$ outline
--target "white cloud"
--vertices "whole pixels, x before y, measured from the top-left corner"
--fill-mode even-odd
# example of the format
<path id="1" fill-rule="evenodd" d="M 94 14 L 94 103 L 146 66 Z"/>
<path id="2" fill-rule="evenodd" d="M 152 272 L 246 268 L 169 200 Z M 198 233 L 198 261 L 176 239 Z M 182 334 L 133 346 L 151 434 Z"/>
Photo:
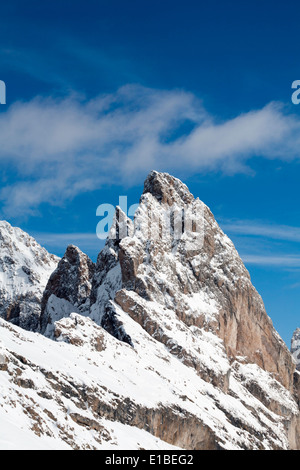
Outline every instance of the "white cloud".
<path id="1" fill-rule="evenodd" d="M 279 224 L 264 223 L 251 220 L 242 220 L 238 221 L 224 220 L 221 222 L 223 231 L 233 234 L 249 236 L 256 236 L 268 238 L 276 240 L 288 241 L 295 242 L 300 242 L 300 227 L 291 226 Z"/>
<path id="2" fill-rule="evenodd" d="M 247 265 L 254 265 L 267 267 L 296 268 L 300 268 L 300 256 L 295 254 L 282 251 L 290 251 L 291 246 L 297 246 L 300 241 L 300 227 L 270 223 L 254 220 L 239 220 L 221 219 L 220 224 L 224 232 L 230 236 L 235 235 L 235 243 L 241 253 L 241 257 Z"/>
<path id="3" fill-rule="evenodd" d="M 248 264 L 264 266 L 292 267 L 300 267 L 300 255 L 260 255 L 246 254 L 242 254 L 241 256 L 244 263 Z"/>
<path id="4" fill-rule="evenodd" d="M 56 252 L 58 251 L 64 252 L 66 248 L 69 244 L 73 244 L 77 246 L 84 252 L 89 252 L 90 256 L 92 254 L 96 256 L 100 252 L 103 247 L 105 242 L 97 238 L 96 231 L 93 233 L 58 233 L 40 232 L 36 232 L 32 234 L 37 241 L 43 246 L 45 246 L 48 250 Z"/>
<path id="5" fill-rule="evenodd" d="M 142 180 L 150 170 L 154 169 L 187 175 L 202 170 L 220 169 L 231 173 L 246 171 L 248 159 L 256 155 L 268 158 L 293 159 L 298 157 L 300 121 L 296 116 L 287 116 L 279 104 L 272 103 L 262 109 L 243 114 L 225 122 L 219 122 L 207 113 L 202 104 L 193 94 L 180 90 L 156 90 L 134 85 L 126 85 L 113 94 L 100 96 L 88 102 L 76 94 L 65 99 L 38 98 L 26 103 L 19 102 L 12 105 L 7 111 L 0 114 L 0 167 L 10 175 L 0 193 L 4 214 L 16 215 L 33 212 L 42 203 L 58 204 L 80 193 L 93 190 L 106 183 L 135 183 Z M 185 133 L 177 132 L 186 121 L 190 124 Z"/>

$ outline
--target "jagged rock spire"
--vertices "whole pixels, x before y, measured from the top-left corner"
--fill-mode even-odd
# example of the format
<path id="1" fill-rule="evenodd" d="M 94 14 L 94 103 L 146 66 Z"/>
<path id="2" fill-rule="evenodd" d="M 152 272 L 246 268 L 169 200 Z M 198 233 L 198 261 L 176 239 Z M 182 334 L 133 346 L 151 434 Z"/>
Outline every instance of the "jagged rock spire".
<path id="1" fill-rule="evenodd" d="M 294 331 L 293 336 L 291 342 L 291 352 L 296 362 L 296 367 L 300 372 L 300 328 L 298 328 Z"/>
<path id="2" fill-rule="evenodd" d="M 168 204 L 170 206 L 177 203 L 190 204 L 194 199 L 193 195 L 190 192 L 187 186 L 178 179 L 172 176 L 167 173 L 162 173 L 155 171 L 151 171 L 147 177 L 144 183 L 144 189 L 143 194 L 149 193 L 153 195 L 159 202 Z"/>
<path id="3" fill-rule="evenodd" d="M 139 220 L 136 227 L 117 207 L 113 226 L 104 248 L 99 255 L 96 267 L 77 247 L 70 245 L 49 281 L 43 298 L 42 331 L 57 341 L 50 341 L 41 335 L 28 334 L 0 319 L 0 368 L 10 384 L 2 395 L 3 409 L 0 422 L 15 409 L 18 414 L 24 410 L 24 417 L 19 421 L 42 434 L 53 437 L 53 420 L 40 397 L 46 397 L 57 420 L 55 434 L 75 447 L 86 446 L 81 429 L 76 431 L 76 423 L 87 428 L 88 446 L 97 448 L 103 436 L 100 431 L 110 422 L 138 427 L 171 444 L 187 449 L 237 448 L 242 449 L 295 449 L 300 447 L 299 430 L 300 374 L 296 371 L 292 355 L 275 330 L 266 312 L 261 298 L 253 286 L 248 272 L 232 243 L 221 230 L 207 206 L 194 198 L 183 183 L 166 173 L 151 172 L 147 179 L 137 212 Z M 192 206 L 198 219 L 203 217 L 203 244 L 196 249 L 187 249 L 186 234 L 174 241 L 164 236 L 159 222 L 158 237 L 151 238 L 152 232 L 144 229 L 144 220 L 161 221 L 163 212 L 173 212 L 173 205 Z M 298 332 L 294 341 L 295 351 L 298 344 Z M 33 402 L 37 409 L 30 413 Z M 60 355 L 67 360 L 56 361 Z M 94 434 L 98 441 L 91 443 Z M 50 419 L 50 426 L 43 426 Z"/>
<path id="4" fill-rule="evenodd" d="M 94 276 L 95 266 L 88 256 L 82 252 L 79 248 L 73 245 L 69 245 L 63 257 L 60 261 L 56 269 L 50 277 L 43 295 L 42 301 L 41 318 L 41 331 L 45 332 L 47 325 L 52 323 L 53 318 L 57 319 L 58 312 L 55 313 L 59 303 L 59 309 L 65 312 L 63 314 L 74 312 L 82 312 L 89 309 L 89 299 L 91 292 L 93 274 Z M 63 300 L 63 307 L 61 302 L 57 299 Z"/>

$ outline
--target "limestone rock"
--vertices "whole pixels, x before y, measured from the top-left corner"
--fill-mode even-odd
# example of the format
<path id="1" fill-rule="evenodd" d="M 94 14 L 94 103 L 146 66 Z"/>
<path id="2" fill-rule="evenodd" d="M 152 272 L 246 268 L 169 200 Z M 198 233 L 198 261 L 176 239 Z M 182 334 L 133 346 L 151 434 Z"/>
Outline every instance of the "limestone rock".
<path id="1" fill-rule="evenodd" d="M 43 293 L 49 277 L 56 267 L 60 258 L 50 254 L 43 248 L 31 237 L 20 229 L 12 226 L 7 221 L 0 221 L 0 317 L 25 329 L 34 331 L 38 328 L 41 309 L 41 301 Z"/>
<path id="2" fill-rule="evenodd" d="M 89 301 L 92 285 L 92 280 L 94 273 L 94 263 L 80 249 L 73 245 L 69 245 L 63 257 L 60 261 L 57 267 L 50 277 L 45 289 L 42 300 L 40 321 L 42 334 L 48 327 L 49 334 L 54 321 L 67 316 L 72 312 L 84 312 L 89 311 Z"/>
<path id="3" fill-rule="evenodd" d="M 126 448 L 126 443 L 132 448 L 189 449 L 299 449 L 300 445 L 300 380 L 293 356 L 274 328 L 261 299 L 251 282 L 250 276 L 233 244 L 221 230 L 208 207 L 193 196 L 182 182 L 168 174 L 152 171 L 147 178 L 134 220 L 130 219 L 118 208 L 106 243 L 95 265 L 76 247 L 70 246 L 50 278 L 43 296 L 41 320 L 43 335 L 24 331 L 0 318 L 0 353 L 6 360 L 1 372 L 5 375 L 6 387 L 0 389 L 0 421 L 9 428 L 8 410 L 26 431 L 26 439 L 34 433 L 45 445 L 70 448 Z M 298 358 L 298 332 L 294 336 L 292 349 L 294 358 Z M 31 267 L 24 264 L 23 274 L 29 276 Z M 11 318 L 16 313 L 12 307 Z"/>
<path id="4" fill-rule="evenodd" d="M 300 372 L 300 328 L 297 328 L 294 333 L 291 342 L 291 352 L 296 363 L 296 367 Z"/>

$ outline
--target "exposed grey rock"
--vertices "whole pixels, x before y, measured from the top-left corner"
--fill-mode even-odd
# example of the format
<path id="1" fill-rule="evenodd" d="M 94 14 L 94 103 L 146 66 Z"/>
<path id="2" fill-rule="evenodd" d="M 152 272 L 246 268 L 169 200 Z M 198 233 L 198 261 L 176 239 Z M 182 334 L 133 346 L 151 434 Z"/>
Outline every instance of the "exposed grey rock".
<path id="1" fill-rule="evenodd" d="M 41 301 L 44 290 L 49 277 L 57 265 L 59 258 L 50 254 L 43 248 L 31 237 L 20 229 L 12 226 L 7 222 L 0 220 L 0 316 L 6 320 L 28 330 L 36 331 L 39 326 L 39 321 L 41 309 Z"/>
<path id="2" fill-rule="evenodd" d="M 293 336 L 291 342 L 291 352 L 296 363 L 296 367 L 300 372 L 300 328 L 298 328 L 294 331 Z"/>
<path id="3" fill-rule="evenodd" d="M 167 174 L 153 171 L 147 176 L 134 223 L 117 207 L 109 237 L 95 264 L 77 248 L 71 245 L 49 279 L 43 296 L 41 322 L 41 330 L 55 341 L 36 334 L 35 343 L 13 326 L 8 327 L 1 319 L 0 324 L 12 349 L 1 347 L 0 351 L 9 363 L 10 367 L 3 366 L 12 383 L 8 396 L 18 397 L 37 434 L 55 437 L 48 419 L 54 413 L 29 408 L 28 395 L 21 390 L 35 387 L 32 376 L 38 388 L 33 393 L 51 400 L 51 409 L 56 410 L 59 438 L 75 449 L 87 442 L 82 428 L 89 431 L 93 448 L 102 445 L 104 438 L 110 441 L 109 421 L 143 430 L 167 444 L 189 449 L 300 449 L 299 421 L 300 381 L 292 355 L 274 328 L 260 296 L 252 285 L 250 276 L 233 244 L 220 228 L 209 208 L 193 196 L 181 181 Z M 33 283 L 35 271 L 30 264 L 22 262 L 19 270 Z M 11 271 L 17 262 L 12 252 L 6 252 L 6 265 Z M 292 352 L 297 361 L 299 333 L 297 329 L 293 337 Z M 28 345 L 31 360 L 20 354 L 20 343 Z M 11 319 L 20 317 L 17 305 L 10 310 Z M 53 363 L 61 352 L 65 353 L 60 364 Z M 36 357 L 35 351 L 38 346 L 43 357 Z"/>
<path id="4" fill-rule="evenodd" d="M 63 257 L 60 261 L 56 269 L 50 277 L 44 292 L 42 300 L 40 324 L 42 333 L 44 333 L 49 325 L 53 325 L 54 321 L 69 315 L 72 312 L 88 312 L 89 308 L 92 283 L 95 267 L 94 263 L 80 249 L 73 245 L 69 245 Z"/>

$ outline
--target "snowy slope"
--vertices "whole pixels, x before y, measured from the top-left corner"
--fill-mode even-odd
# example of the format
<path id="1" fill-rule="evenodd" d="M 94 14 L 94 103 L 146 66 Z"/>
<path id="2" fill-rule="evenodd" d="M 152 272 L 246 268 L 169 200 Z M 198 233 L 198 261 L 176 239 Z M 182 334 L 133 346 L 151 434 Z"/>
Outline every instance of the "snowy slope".
<path id="1" fill-rule="evenodd" d="M 41 298 L 49 277 L 52 272 L 57 266 L 58 258 L 50 254 L 43 248 L 31 237 L 20 229 L 12 226 L 7 221 L 0 221 L 0 316 L 27 329 L 36 329 L 40 312 L 40 306 Z"/>
<path id="2" fill-rule="evenodd" d="M 164 173 L 151 172 L 146 181 L 134 223 L 118 208 L 106 245 L 99 255 L 96 266 L 74 246 L 68 247 L 66 253 L 51 276 L 44 291 L 41 321 L 45 335 L 27 331 L 0 319 L 0 440 L 2 447 L 19 448 L 21 437 L 29 448 L 126 448 L 168 449 L 172 446 L 185 449 L 288 449 L 300 447 L 299 382 L 292 356 L 274 328 L 264 308 L 263 301 L 253 286 L 249 275 L 233 244 L 221 230 L 208 207 L 193 196 L 182 182 Z M 177 214 L 194 213 L 196 225 L 177 223 Z M 171 232 L 165 214 L 171 211 L 172 215 Z M 186 228 L 181 236 L 176 232 L 179 226 Z"/>
<path id="3" fill-rule="evenodd" d="M 296 363 L 296 366 L 299 371 L 300 369 L 300 328 L 297 328 L 294 332 L 291 342 L 291 352 Z"/>
<path id="4" fill-rule="evenodd" d="M 182 447 L 189 443 L 190 448 L 202 448 L 207 446 L 207 435 L 213 448 L 237 449 L 248 448 L 288 448 L 288 441 L 284 426 L 284 418 L 271 411 L 249 392 L 247 385 L 253 378 L 263 386 L 275 404 L 297 414 L 297 407 L 290 394 L 277 382 L 261 369 L 254 372 L 253 365 L 244 364 L 241 370 L 233 364 L 228 394 L 200 378 L 192 368 L 188 367 L 170 353 L 124 313 L 119 312 L 131 336 L 136 338 L 134 348 L 116 339 L 89 319 L 75 314 L 56 323 L 56 342 L 36 333 L 27 332 L 0 319 L 2 362 L 0 373 L 0 445 L 4 448 L 28 447 L 33 448 L 138 448 L 170 448 L 170 443 Z M 224 351 L 220 356 L 220 367 L 224 367 L 226 360 Z"/>

